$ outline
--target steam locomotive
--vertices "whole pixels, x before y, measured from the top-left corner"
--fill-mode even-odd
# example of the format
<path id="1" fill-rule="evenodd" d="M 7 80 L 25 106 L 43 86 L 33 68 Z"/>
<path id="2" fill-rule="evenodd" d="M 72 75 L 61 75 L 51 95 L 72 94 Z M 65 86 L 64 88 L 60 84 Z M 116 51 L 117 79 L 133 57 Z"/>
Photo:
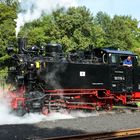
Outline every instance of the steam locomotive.
<path id="1" fill-rule="evenodd" d="M 40 48 L 36 46 L 27 49 L 26 45 L 26 41 L 24 38 L 20 38 L 18 42 L 19 46 L 18 53 L 13 53 L 13 48 L 8 48 L 8 53 L 11 57 L 9 64 L 9 69 L 8 73 L 7 82 L 11 84 L 13 89 L 9 89 L 9 94 L 11 98 L 11 106 L 14 111 L 19 115 L 23 115 L 30 112 L 41 112 L 46 115 L 53 110 L 58 111 L 62 109 L 69 110 L 73 110 L 77 109 L 84 110 L 98 110 L 102 109 L 109 110 L 115 105 L 121 105 L 134 104 L 140 101 L 140 66 L 138 66 L 138 57 L 131 52 L 105 48 L 104 49 L 98 48 L 91 48 L 85 51 L 75 51 L 67 53 L 63 53 L 63 47 L 59 44 L 48 44 L 45 46 Z M 127 57 L 131 55 L 133 67 L 127 67 L 122 65 L 123 60 L 127 58 Z"/>

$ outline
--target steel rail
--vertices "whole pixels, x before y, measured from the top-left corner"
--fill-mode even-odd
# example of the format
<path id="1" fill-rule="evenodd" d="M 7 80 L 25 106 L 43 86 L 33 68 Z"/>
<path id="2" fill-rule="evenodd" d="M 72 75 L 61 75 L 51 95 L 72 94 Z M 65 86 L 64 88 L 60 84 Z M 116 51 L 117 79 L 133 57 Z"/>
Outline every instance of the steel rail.
<path id="1" fill-rule="evenodd" d="M 135 139 L 140 139 L 140 128 L 136 128 L 138 129 L 133 129 L 118 131 L 111 132 L 97 133 L 91 133 L 87 134 L 75 135 L 69 136 L 55 137 L 49 138 L 35 139 L 38 140 L 114 140 L 125 139 L 129 140 L 129 139 L 133 140 L 131 139 L 137 140 Z"/>
<path id="2" fill-rule="evenodd" d="M 126 106 L 114 106 L 111 108 L 116 109 L 125 109 L 136 110 L 140 110 L 140 108 L 138 107 Z"/>

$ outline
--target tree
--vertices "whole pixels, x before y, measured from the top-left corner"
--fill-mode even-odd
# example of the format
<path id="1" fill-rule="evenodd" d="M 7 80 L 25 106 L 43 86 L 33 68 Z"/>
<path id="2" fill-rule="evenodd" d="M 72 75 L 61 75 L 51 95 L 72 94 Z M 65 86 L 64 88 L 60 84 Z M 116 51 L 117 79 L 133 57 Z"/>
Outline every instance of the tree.
<path id="1" fill-rule="evenodd" d="M 116 14 L 112 20 L 110 28 L 108 40 L 109 40 L 110 44 L 113 44 L 115 47 L 120 48 L 126 50 L 130 50 L 135 47 L 137 41 L 136 41 L 137 36 L 136 36 L 138 29 L 138 21 L 127 16 L 118 16 Z"/>
<path id="2" fill-rule="evenodd" d="M 8 56 L 6 50 L 7 47 L 12 44 L 12 45 L 15 44 L 16 40 L 15 35 L 15 27 L 16 27 L 14 19 L 16 18 L 16 9 L 15 5 L 9 6 L 2 3 L 0 5 L 0 24 L 1 22 L 0 27 L 0 45 L 1 43 L 0 52 L 0 61 L 1 65 L 0 69 L 2 69 L 7 65 L 6 61 L 7 63 Z"/>
<path id="3" fill-rule="evenodd" d="M 54 15 L 55 23 L 57 26 L 59 30 L 61 36 L 59 37 L 62 37 L 58 39 L 60 43 L 62 43 L 66 51 L 69 51 L 75 49 L 83 49 L 87 47 L 92 42 L 90 37 L 92 30 L 92 24 L 93 18 L 89 10 L 84 7 L 77 7 L 79 8 L 71 7 L 73 8 L 69 8 L 65 13 L 64 9 L 63 11 L 59 11 L 59 14 L 55 14 L 57 11 L 52 15 Z M 69 47 L 67 43 L 63 43 L 66 42 L 63 40 L 68 40 L 66 41 L 70 43 L 70 45 Z"/>
<path id="4" fill-rule="evenodd" d="M 45 15 L 38 20 L 33 21 L 32 23 L 26 24 L 25 25 L 20 34 L 23 36 L 28 36 L 30 44 L 34 43 L 41 44 L 41 41 L 48 43 L 49 42 L 53 42 L 60 43 L 64 46 L 63 47 L 66 52 L 68 51 L 75 50 L 80 49 L 78 50 L 84 49 L 90 45 L 98 46 L 102 46 L 103 40 L 102 34 L 104 33 L 101 27 L 93 23 L 93 17 L 89 10 L 85 7 L 80 7 L 74 8 L 76 7 L 72 7 L 67 10 L 63 8 L 59 9 L 56 11 L 51 15 Z"/>
<path id="5" fill-rule="evenodd" d="M 39 19 L 25 25 L 21 31 L 20 34 L 22 36 L 27 36 L 30 45 L 37 44 L 39 45 L 43 43 L 47 43 L 51 42 L 60 43 L 62 44 L 65 51 L 78 50 L 85 49 L 90 45 L 92 45 L 96 47 L 113 47 L 123 49 L 127 49 L 132 50 L 133 48 L 137 48 L 140 44 L 140 30 L 138 27 L 138 22 L 136 19 L 132 19 L 130 16 L 119 16 L 115 15 L 112 19 L 108 14 L 102 12 L 98 12 L 96 16 L 94 17 L 86 7 L 72 7 L 67 10 L 63 8 L 59 9 L 55 11 L 50 15 L 44 15 Z"/>
<path id="6" fill-rule="evenodd" d="M 101 12 L 98 12 L 95 18 L 95 23 L 96 23 L 101 26 L 106 33 L 108 32 L 109 28 L 108 28 L 110 25 L 112 20 L 110 16 L 106 13 L 99 11 Z"/>
<path id="7" fill-rule="evenodd" d="M 28 46 L 31 46 L 35 44 L 40 46 L 40 45 L 44 43 L 48 43 L 53 40 L 53 38 L 52 31 L 53 33 L 55 29 L 55 25 L 52 23 L 52 19 L 51 15 L 46 15 L 48 16 L 42 16 L 40 19 L 32 21 L 33 22 L 27 23 L 23 26 L 25 27 L 22 27 L 20 32 L 18 36 L 19 37 L 24 37 L 28 39 Z M 58 34 L 54 33 L 56 37 L 56 35 Z"/>
<path id="8" fill-rule="evenodd" d="M 97 25 L 101 27 L 104 33 L 103 34 L 103 39 L 104 41 L 102 45 L 104 45 L 101 47 L 105 47 L 109 45 L 109 40 L 108 39 L 111 23 L 112 19 L 111 18 L 108 14 L 101 11 L 99 12 L 98 12 L 96 16 L 94 21 Z"/>
<path id="9" fill-rule="evenodd" d="M 119 16 L 115 15 L 113 18 L 109 18 L 111 17 L 105 13 L 101 12 L 98 12 L 95 19 L 95 23 L 96 23 L 100 26 L 101 26 L 104 32 L 104 46 L 111 47 L 119 48 L 121 49 L 128 50 L 132 50 L 136 47 L 137 48 L 140 44 L 140 39 L 139 41 L 140 35 L 139 37 L 140 29 L 138 27 L 138 21 L 136 19 L 132 19 L 132 17 L 128 16 Z"/>

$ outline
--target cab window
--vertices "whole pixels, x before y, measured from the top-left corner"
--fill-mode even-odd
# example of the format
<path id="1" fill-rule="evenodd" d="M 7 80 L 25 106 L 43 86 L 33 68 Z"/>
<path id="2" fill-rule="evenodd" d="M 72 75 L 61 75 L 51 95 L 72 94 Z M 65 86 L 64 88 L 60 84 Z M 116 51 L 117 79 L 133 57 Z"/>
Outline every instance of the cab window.
<path id="1" fill-rule="evenodd" d="M 117 64 L 119 62 L 118 55 L 114 54 L 112 54 L 111 57 L 111 63 L 113 64 Z"/>
<path id="2" fill-rule="evenodd" d="M 120 65 L 123 65 L 123 62 L 127 59 L 129 55 L 123 55 L 125 56 L 120 56 Z M 131 58 L 132 60 L 131 60 L 133 64 L 133 58 L 134 59 L 132 55 Z"/>

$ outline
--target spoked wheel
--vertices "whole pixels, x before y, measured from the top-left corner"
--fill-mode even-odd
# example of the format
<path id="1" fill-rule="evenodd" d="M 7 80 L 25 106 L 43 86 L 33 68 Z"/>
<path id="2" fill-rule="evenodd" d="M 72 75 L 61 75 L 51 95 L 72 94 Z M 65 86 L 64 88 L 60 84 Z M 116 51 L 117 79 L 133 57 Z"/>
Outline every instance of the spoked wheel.
<path id="1" fill-rule="evenodd" d="M 49 111 L 47 107 L 43 107 L 42 110 L 42 114 L 47 115 L 49 114 Z"/>
<path id="2" fill-rule="evenodd" d="M 101 107 L 100 106 L 96 106 L 95 109 L 96 111 L 100 111 L 101 109 Z"/>
<path id="3" fill-rule="evenodd" d="M 111 104 L 107 104 L 104 106 L 104 110 L 107 111 L 107 112 L 112 110 L 113 109 L 113 105 Z"/>
<path id="4" fill-rule="evenodd" d="M 24 116 L 27 112 L 23 107 L 19 107 L 18 109 L 13 110 L 14 114 L 20 117 Z"/>

